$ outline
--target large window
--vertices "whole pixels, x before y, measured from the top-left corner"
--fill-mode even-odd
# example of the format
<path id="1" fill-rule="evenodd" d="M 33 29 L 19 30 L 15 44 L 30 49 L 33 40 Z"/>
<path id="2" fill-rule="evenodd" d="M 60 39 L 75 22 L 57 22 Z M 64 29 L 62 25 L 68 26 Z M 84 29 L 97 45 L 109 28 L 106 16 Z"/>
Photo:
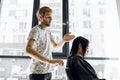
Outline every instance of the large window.
<path id="1" fill-rule="evenodd" d="M 69 31 L 73 33 L 76 37 L 79 36 L 83 36 L 89 39 L 90 41 L 90 47 L 89 54 L 86 56 L 89 57 L 93 58 L 95 57 L 99 59 L 99 58 L 103 59 L 104 58 L 120 58 L 119 55 L 120 51 L 119 48 L 120 42 L 119 44 L 120 38 L 120 30 L 118 18 L 117 9 L 116 0 L 69 0 Z M 104 77 L 108 80 L 119 80 L 120 78 L 120 76 L 119 76 L 116 74 L 116 76 L 113 76 L 113 73 L 119 73 L 119 69 L 115 66 L 114 66 L 110 65 L 110 62 L 113 64 L 115 64 L 117 63 L 113 61 L 105 61 L 105 63 L 101 62 L 100 61 L 100 65 L 98 61 L 94 62 L 96 63 L 91 63 L 95 66 L 97 66 L 96 68 L 97 72 L 102 74 L 102 77 Z M 98 70 L 102 67 L 103 70 L 99 71 Z M 69 47 L 70 49 L 71 47 L 71 42 Z M 114 71 L 115 67 L 116 67 L 117 70 Z M 90 62 L 92 62 L 91 60 Z"/>
<path id="2" fill-rule="evenodd" d="M 56 42 L 59 42 L 62 38 L 63 35 L 68 32 L 72 32 L 76 37 L 79 36 L 83 36 L 89 39 L 90 41 L 90 49 L 89 53 L 86 58 L 91 64 L 95 69 L 99 78 L 106 78 L 106 80 L 119 80 L 120 78 L 120 68 L 119 70 L 120 62 L 116 59 L 120 59 L 119 53 L 120 53 L 119 47 L 120 43 L 120 36 L 119 38 L 120 32 L 120 26 L 119 24 L 117 11 L 116 0 L 28 0 L 0 0 L 0 58 L 0 80 L 18 80 L 20 77 L 20 80 L 25 79 L 23 80 L 28 80 L 26 75 L 28 74 L 26 72 L 28 64 L 24 63 L 23 62 L 23 61 L 27 61 L 29 64 L 29 60 L 25 60 L 30 58 L 23 57 L 25 54 L 24 53 L 25 45 L 27 41 L 28 34 L 31 29 L 33 26 L 38 24 L 37 18 L 36 17 L 36 13 L 37 9 L 43 6 L 48 6 L 53 9 L 53 17 L 52 24 L 50 28 L 52 32 L 54 38 Z M 70 43 L 66 43 L 63 48 L 62 48 L 58 51 L 53 51 L 53 56 L 58 57 L 62 57 L 66 58 L 68 54 L 71 47 L 72 40 Z M 64 67 L 55 67 L 53 71 L 53 80 L 59 79 L 60 80 L 66 80 L 66 76 L 64 70 L 66 65 Z M 18 57 L 15 60 L 15 56 L 21 56 L 23 56 L 18 58 Z M 10 56 L 13 56 L 11 59 Z M 66 64 L 66 60 L 65 58 L 65 63 Z M 26 59 L 22 59 L 22 58 L 26 58 Z M 7 54 L 7 59 L 6 57 Z M 10 66 L 9 68 L 7 67 Z"/>
<path id="3" fill-rule="evenodd" d="M 120 39 L 119 35 L 120 31 L 119 23 L 118 18 L 117 9 L 116 0 L 94 0 L 78 0 L 80 1 L 74 0 L 70 0 L 69 3 L 69 22 L 70 20 L 69 28 L 70 26 L 69 31 L 71 32 L 77 36 L 83 36 L 89 39 L 90 41 L 90 48 L 91 46 L 90 53 L 92 53 L 87 56 L 89 57 L 118 57 L 120 51 L 119 50 L 119 43 L 118 43 Z"/>
<path id="4" fill-rule="evenodd" d="M 23 1 L 19 0 L 1 0 L 0 15 L 0 55 L 7 55 L 22 56 L 24 55 L 24 51 L 25 45 L 27 41 L 27 37 L 30 30 L 31 30 L 32 18 L 33 4 L 33 0 L 28 1 L 26 0 Z"/>
<path id="5" fill-rule="evenodd" d="M 51 30 L 55 41 L 58 43 L 60 42 L 62 38 L 66 31 L 64 30 L 63 29 L 63 18 L 66 16 L 63 16 L 63 10 L 66 6 L 62 4 L 67 0 L 51 0 L 53 1 L 45 0 L 34 0 L 26 1 L 14 0 L 9 1 L 7 0 L 3 0 L 1 1 L 0 16 L 1 17 L 0 24 L 0 32 L 1 30 L 0 39 L 0 55 L 13 56 L 25 56 L 25 54 L 24 53 L 27 40 L 28 35 L 32 27 L 33 27 L 39 23 L 36 17 L 36 13 L 39 8 L 45 6 L 49 6 L 53 11 L 53 16 L 52 23 L 50 27 L 50 31 Z M 65 43 L 64 47 L 59 50 L 53 50 L 53 53 L 53 57 L 57 57 L 57 56 L 61 57 L 65 57 L 66 55 L 65 46 L 66 48 Z M 58 53 L 56 54 L 54 54 L 54 53 Z"/>
<path id="6" fill-rule="evenodd" d="M 66 26 L 67 25 L 63 24 L 66 16 L 62 16 L 66 14 L 66 10 L 63 9 L 66 9 L 66 5 L 63 5 L 64 2 L 65 4 L 67 0 L 51 0 L 53 1 L 47 0 L 34 0 L 26 1 L 14 0 L 9 1 L 7 0 L 2 0 L 1 3 L 2 4 L 0 10 L 1 12 L 0 17 L 1 15 L 0 26 L 0 30 L 2 34 L 0 34 L 0 55 L 13 56 L 25 56 L 25 54 L 24 53 L 28 35 L 31 28 L 38 24 L 39 23 L 36 17 L 36 13 L 39 8 L 44 6 L 48 6 L 49 7 L 53 10 L 52 23 L 50 27 L 50 29 L 54 38 L 54 40 L 58 43 L 60 42 L 63 36 L 66 32 Z M 65 44 L 63 49 L 63 46 L 61 49 L 57 50 L 53 50 L 53 57 L 66 57 L 67 55 L 67 49 L 66 45 L 68 44 Z M 64 20 L 63 19 L 64 17 Z"/>

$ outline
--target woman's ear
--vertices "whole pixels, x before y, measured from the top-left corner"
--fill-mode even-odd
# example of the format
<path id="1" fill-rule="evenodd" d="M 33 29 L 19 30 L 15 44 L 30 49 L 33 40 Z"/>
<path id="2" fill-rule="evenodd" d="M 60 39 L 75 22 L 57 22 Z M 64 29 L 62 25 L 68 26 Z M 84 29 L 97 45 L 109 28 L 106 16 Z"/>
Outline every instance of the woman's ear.
<path id="1" fill-rule="evenodd" d="M 79 43 L 78 48 L 80 53 L 82 54 L 83 52 L 81 43 Z"/>
<path id="2" fill-rule="evenodd" d="M 81 42 L 80 44 L 79 42 L 78 48 L 82 48 Z"/>

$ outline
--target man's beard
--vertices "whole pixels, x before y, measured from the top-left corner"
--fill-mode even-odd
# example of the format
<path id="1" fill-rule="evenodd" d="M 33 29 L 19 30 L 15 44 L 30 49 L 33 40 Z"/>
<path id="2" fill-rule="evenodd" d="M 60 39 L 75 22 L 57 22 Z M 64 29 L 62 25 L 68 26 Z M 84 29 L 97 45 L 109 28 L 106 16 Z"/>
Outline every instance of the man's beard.
<path id="1" fill-rule="evenodd" d="M 51 25 L 47 23 L 45 25 L 49 27 Z"/>
<path id="2" fill-rule="evenodd" d="M 45 23 L 44 22 L 45 26 L 49 27 L 50 25 L 50 23 Z"/>

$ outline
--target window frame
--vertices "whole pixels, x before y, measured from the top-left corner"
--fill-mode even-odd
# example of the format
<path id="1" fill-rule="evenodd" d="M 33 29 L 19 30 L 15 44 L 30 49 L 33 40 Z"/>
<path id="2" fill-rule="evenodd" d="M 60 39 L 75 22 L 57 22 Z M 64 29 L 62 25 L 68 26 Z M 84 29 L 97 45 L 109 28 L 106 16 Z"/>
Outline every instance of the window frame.
<path id="1" fill-rule="evenodd" d="M 62 34 L 63 32 L 62 37 L 68 32 L 69 32 L 69 14 L 68 16 L 69 12 L 69 1 L 67 0 L 63 0 L 63 1 L 62 5 L 63 4 L 62 8 L 63 12 L 61 13 L 63 13 L 62 18 Z M 65 43 L 62 49 L 62 52 L 55 52 L 51 53 L 53 54 L 53 58 L 59 58 L 66 59 L 68 57 L 69 53 L 69 42 L 68 42 L 66 43 Z M 36 15 L 36 12 L 39 8 L 40 4 L 40 0 L 34 0 L 33 7 L 32 23 L 31 29 L 32 28 L 39 23 L 38 22 Z M 95 59 L 93 58 L 98 59 L 102 59 L 100 60 L 105 59 L 109 59 L 107 58 L 111 59 L 115 59 L 114 58 L 104 57 L 88 57 L 86 58 Z M 5 57 L 3 56 L 8 57 L 19 57 L 17 58 L 21 57 L 19 58 L 23 57 L 27 58 L 25 57 L 29 58 L 29 56 L 16 56 L 4 55 L 0 55 L 0 57 Z M 1 4 L 2 2 L 3 1 L 0 2 Z"/>

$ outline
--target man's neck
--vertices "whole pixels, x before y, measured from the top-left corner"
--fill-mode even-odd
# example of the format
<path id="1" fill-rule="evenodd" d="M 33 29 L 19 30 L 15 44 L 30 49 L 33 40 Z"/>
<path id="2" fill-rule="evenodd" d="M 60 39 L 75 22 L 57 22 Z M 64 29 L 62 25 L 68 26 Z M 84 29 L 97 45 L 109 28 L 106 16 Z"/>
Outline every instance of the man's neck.
<path id="1" fill-rule="evenodd" d="M 45 25 L 39 24 L 39 27 L 44 30 L 47 28 Z"/>

